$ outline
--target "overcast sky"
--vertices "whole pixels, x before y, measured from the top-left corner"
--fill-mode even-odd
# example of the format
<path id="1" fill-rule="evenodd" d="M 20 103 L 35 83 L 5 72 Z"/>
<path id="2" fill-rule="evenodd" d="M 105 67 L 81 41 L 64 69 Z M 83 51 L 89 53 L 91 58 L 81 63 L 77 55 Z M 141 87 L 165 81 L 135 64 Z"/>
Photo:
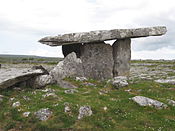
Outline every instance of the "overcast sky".
<path id="1" fill-rule="evenodd" d="M 28 55 L 51 56 L 57 56 L 61 57 L 62 55 L 61 47 L 50 47 L 46 45 L 41 44 L 37 42 L 40 38 L 50 35 L 54 35 L 67 33 L 74 32 L 81 32 L 95 30 L 102 30 L 122 28 L 136 28 L 140 27 L 161 26 L 166 26 L 168 30 L 167 34 L 163 36 L 132 39 L 132 59 L 175 59 L 175 0 L 0 0 L 0 54 L 21 54 Z"/>

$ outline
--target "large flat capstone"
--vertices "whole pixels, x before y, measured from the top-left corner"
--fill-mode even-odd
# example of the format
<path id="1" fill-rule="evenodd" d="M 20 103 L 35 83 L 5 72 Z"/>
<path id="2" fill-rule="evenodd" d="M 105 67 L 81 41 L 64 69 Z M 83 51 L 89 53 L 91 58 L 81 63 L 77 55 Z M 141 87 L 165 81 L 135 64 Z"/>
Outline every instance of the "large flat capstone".
<path id="1" fill-rule="evenodd" d="M 51 36 L 40 39 L 39 42 L 40 42 L 47 45 L 54 46 L 66 45 L 70 44 L 85 43 L 89 43 L 100 42 L 108 40 L 122 39 L 129 38 L 147 37 L 150 36 L 159 36 L 165 34 L 167 31 L 166 27 L 162 26 L 158 26 L 156 27 L 143 28 L 127 29 L 120 29 L 104 30 L 92 31 L 88 32 L 74 33 L 66 34 L 55 36 Z"/>

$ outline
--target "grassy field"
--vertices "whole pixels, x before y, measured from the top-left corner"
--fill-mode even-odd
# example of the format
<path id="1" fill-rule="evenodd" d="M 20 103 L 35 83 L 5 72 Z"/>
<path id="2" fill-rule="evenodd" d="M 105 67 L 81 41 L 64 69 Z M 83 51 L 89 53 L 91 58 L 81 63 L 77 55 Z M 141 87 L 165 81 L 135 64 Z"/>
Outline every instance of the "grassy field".
<path id="1" fill-rule="evenodd" d="M 46 87 L 46 89 L 52 89 L 52 90 L 56 95 L 56 97 L 51 96 L 47 97 L 42 96 L 47 93 L 43 91 L 44 89 L 32 89 L 29 87 L 24 87 L 21 89 L 10 89 L 0 90 L 0 95 L 4 96 L 3 100 L 0 104 L 0 128 L 6 131 L 11 129 L 15 130 L 32 131 L 47 131 L 70 130 L 92 130 L 117 131 L 175 131 L 175 107 L 168 104 L 168 99 L 175 100 L 175 85 L 167 84 L 162 84 L 154 82 L 154 80 L 149 80 L 136 78 L 133 80 L 129 80 L 129 86 L 119 89 L 117 89 L 113 86 L 105 81 L 101 82 L 93 80 L 83 81 L 85 82 L 77 81 L 73 78 L 68 78 L 65 80 L 80 88 L 75 89 L 79 91 L 72 94 L 66 94 L 64 89 L 56 85 L 51 85 Z M 135 103 L 129 99 L 138 95 L 148 97 L 162 102 L 168 105 L 168 109 L 157 109 L 153 107 L 142 107 Z M 40 121 L 35 117 L 34 112 L 35 112 L 42 108 L 49 108 L 53 113 L 51 117 L 46 121 Z M 86 105 L 90 105 L 93 113 L 92 116 L 88 116 L 78 121 L 78 111 L 80 107 Z M 65 103 L 69 103 L 71 111 L 68 113 L 64 112 Z M 17 101 L 20 101 L 21 106 L 14 108 L 13 109 L 12 104 Z M 149 69 L 155 71 L 160 64 L 160 63 L 155 66 L 150 65 Z M 28 117 L 24 117 L 22 114 L 27 111 L 31 112 Z M 170 62 L 171 67 L 167 67 L 173 70 L 175 64 Z M 175 76 L 175 72 L 171 72 L 167 77 Z M 162 70 L 166 67 L 161 67 Z M 135 60 L 134 63 L 138 63 Z M 91 83 L 93 84 L 86 84 Z"/>

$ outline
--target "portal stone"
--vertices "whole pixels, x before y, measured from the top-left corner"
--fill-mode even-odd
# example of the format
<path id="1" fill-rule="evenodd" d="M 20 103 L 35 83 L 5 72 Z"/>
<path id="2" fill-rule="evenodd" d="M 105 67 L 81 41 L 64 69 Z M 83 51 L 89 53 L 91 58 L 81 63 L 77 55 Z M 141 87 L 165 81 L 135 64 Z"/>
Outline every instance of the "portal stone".
<path id="1" fill-rule="evenodd" d="M 81 49 L 81 57 L 80 57 L 82 61 L 84 73 L 85 77 L 94 79 L 99 80 L 103 80 L 108 79 L 113 77 L 113 72 L 112 74 L 113 69 L 113 65 L 114 61 L 113 62 L 112 48 L 113 47 L 108 44 L 103 43 L 105 42 L 101 42 L 97 43 L 92 43 L 84 44 Z"/>
<path id="2" fill-rule="evenodd" d="M 114 77 L 119 76 L 128 76 L 129 74 L 130 68 L 131 52 L 131 39 L 127 38 L 129 39 L 120 39 L 114 42 L 113 46 L 112 44 L 113 50 L 113 54 L 114 64 L 113 73 Z"/>

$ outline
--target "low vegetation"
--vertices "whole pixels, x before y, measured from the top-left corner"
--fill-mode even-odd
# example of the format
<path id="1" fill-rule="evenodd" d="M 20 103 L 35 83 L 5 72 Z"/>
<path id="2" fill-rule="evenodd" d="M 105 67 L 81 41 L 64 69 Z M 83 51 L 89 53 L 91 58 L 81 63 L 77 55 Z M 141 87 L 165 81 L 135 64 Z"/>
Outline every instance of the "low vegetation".
<path id="1" fill-rule="evenodd" d="M 3 100 L 0 104 L 0 129 L 8 130 L 12 129 L 16 130 L 31 131 L 46 131 L 69 130 L 102 130 L 115 131 L 113 130 L 122 131 L 155 131 L 175 131 L 175 107 L 168 104 L 168 99 L 175 100 L 175 85 L 169 84 L 163 84 L 157 83 L 153 80 L 142 79 L 136 78 L 129 81 L 129 85 L 123 88 L 117 89 L 106 81 L 102 82 L 97 81 L 93 80 L 81 81 L 77 81 L 73 78 L 66 78 L 65 80 L 70 82 L 74 85 L 78 87 L 76 92 L 72 93 L 65 93 L 65 89 L 62 88 L 57 85 L 50 85 L 43 89 L 32 89 L 29 87 L 15 88 L 0 90 L 0 95 L 4 95 Z M 129 99 L 137 95 L 148 97 L 162 102 L 168 105 L 168 108 L 164 109 L 157 109 L 153 107 L 142 107 L 137 104 Z M 37 119 L 34 113 L 43 108 L 49 108 L 53 113 L 50 118 L 46 121 L 41 121 Z M 78 119 L 79 109 L 83 105 L 87 105 L 91 107 L 92 112 L 91 116 L 84 117 L 80 120 Z M 70 110 L 69 112 L 65 112 L 65 103 L 69 103 Z M 56 96 L 50 96 L 44 97 L 45 94 L 49 92 L 54 92 Z M 12 107 L 12 103 L 19 101 L 21 105 L 17 107 Z M 25 112 L 30 112 L 29 117 L 24 117 L 23 114 Z M 149 70 L 153 71 L 157 69 L 155 66 L 151 66 Z M 170 76 L 175 76 L 175 73 L 172 72 Z M 175 68 L 172 66 L 168 68 Z"/>

